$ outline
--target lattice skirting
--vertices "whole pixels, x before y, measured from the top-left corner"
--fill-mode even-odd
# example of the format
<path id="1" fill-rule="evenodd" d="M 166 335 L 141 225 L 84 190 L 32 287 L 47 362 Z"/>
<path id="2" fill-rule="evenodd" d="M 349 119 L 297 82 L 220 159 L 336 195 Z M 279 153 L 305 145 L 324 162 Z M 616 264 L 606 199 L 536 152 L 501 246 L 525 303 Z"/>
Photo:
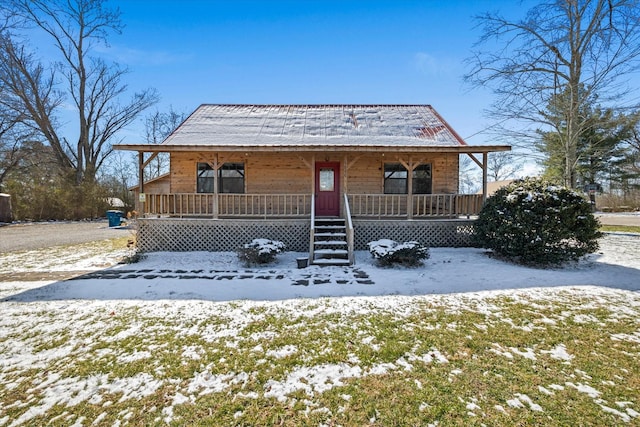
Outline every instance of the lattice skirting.
<path id="1" fill-rule="evenodd" d="M 288 220 L 180 219 L 166 218 L 150 219 L 138 219 L 138 248 L 144 252 L 167 251 L 233 251 L 256 238 L 265 238 L 279 240 L 287 245 L 288 251 L 307 252 L 309 248 L 309 240 L 310 220 Z M 470 245 L 470 236 L 473 230 L 473 220 L 434 220 L 428 221 L 416 220 L 412 221 L 400 220 L 354 220 L 355 250 L 366 250 L 368 242 L 384 238 L 399 241 L 418 241 L 431 247 L 464 247 Z"/>
<path id="2" fill-rule="evenodd" d="M 280 240 L 286 244 L 288 250 L 302 252 L 309 251 L 309 240 L 310 220 L 271 220 L 267 221 L 245 220 L 179 219 L 161 219 L 138 219 L 138 248 L 144 252 L 167 251 L 234 251 L 256 238 L 263 238 Z"/>
<path id="3" fill-rule="evenodd" d="M 470 238 L 473 231 L 474 220 L 465 220 L 415 220 L 411 221 L 401 220 L 354 220 L 355 250 L 368 250 L 367 243 L 373 241 L 381 239 L 390 239 L 400 242 L 417 241 L 431 247 L 470 247 Z"/>

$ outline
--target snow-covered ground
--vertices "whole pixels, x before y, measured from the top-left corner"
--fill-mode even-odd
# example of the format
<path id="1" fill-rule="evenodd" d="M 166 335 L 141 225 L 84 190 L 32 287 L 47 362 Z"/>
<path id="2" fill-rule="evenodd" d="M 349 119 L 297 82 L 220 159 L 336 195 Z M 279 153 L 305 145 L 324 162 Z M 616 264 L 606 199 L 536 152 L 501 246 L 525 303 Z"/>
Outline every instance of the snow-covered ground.
<path id="1" fill-rule="evenodd" d="M 420 295 L 544 287 L 596 285 L 626 290 L 640 290 L 640 235 L 609 235 L 602 239 L 600 251 L 575 264 L 555 269 L 541 269 L 515 265 L 489 257 L 484 250 L 471 248 L 432 248 L 424 266 L 416 268 L 378 268 L 368 252 L 357 252 L 355 268 L 313 266 L 302 269 L 296 268 L 296 258 L 307 254 L 289 252 L 279 255 L 276 263 L 262 268 L 244 268 L 235 253 L 186 252 L 182 253 L 151 253 L 139 263 L 115 266 L 105 274 L 79 278 L 75 280 L 49 283 L 5 283 L 0 296 L 15 301 L 29 301 L 79 299 L 143 299 L 147 300 L 176 299 L 223 301 L 247 299 L 254 300 L 282 300 L 296 298 L 402 295 Z M 29 264 L 28 271 L 82 271 L 103 269 L 110 260 L 109 256 L 73 253 L 65 257 L 57 253 L 53 259 L 24 259 L 25 254 L 4 256 L 0 266 L 0 274 L 24 271 L 21 265 Z M 111 263 L 115 255 L 122 256 L 122 251 L 111 255 Z"/>
<path id="2" fill-rule="evenodd" d="M 210 344 L 237 349 L 239 343 L 278 334 L 274 331 L 255 331 L 247 337 L 239 336 L 253 324 L 269 316 L 304 316 L 310 320 L 296 327 L 312 327 L 313 316 L 322 313 L 391 313 L 395 316 L 408 316 L 426 304 L 502 316 L 499 309 L 482 301 L 505 294 L 528 305 L 530 299 L 566 299 L 573 293 L 584 302 L 593 299 L 595 308 L 601 303 L 626 316 L 637 316 L 640 281 L 640 236 L 619 234 L 602 238 L 600 251 L 578 263 L 558 269 L 540 269 L 517 266 L 490 257 L 480 248 L 434 248 L 424 266 L 411 269 L 385 269 L 376 267 L 368 252 L 358 252 L 356 266 L 296 269 L 296 258 L 305 254 L 293 253 L 280 254 L 276 263 L 265 268 L 244 268 L 233 253 L 151 253 L 142 262 L 103 269 L 124 253 L 94 254 L 81 252 L 65 255 L 55 250 L 49 258 L 38 251 L 1 255 L 0 272 L 4 278 L 25 271 L 94 271 L 75 280 L 26 282 L 10 280 L 0 283 L 0 390 L 28 389 L 23 399 L 8 404 L 0 398 L 0 425 L 27 425 L 59 405 L 64 408 L 60 421 L 70 425 L 90 425 L 93 419 L 74 413 L 74 407 L 83 402 L 105 408 L 92 422 L 98 425 L 106 416 L 114 394 L 121 396 L 118 403 L 134 401 L 168 388 L 175 393 L 165 397 L 166 406 L 157 409 L 157 423 L 175 421 L 173 410 L 204 395 L 242 387 L 242 398 L 265 398 L 287 403 L 290 395 L 303 391 L 308 397 L 307 410 L 322 409 L 319 398 L 325 390 L 340 386 L 348 379 L 405 370 L 418 363 L 447 363 L 447 355 L 436 348 L 427 353 L 409 352 L 392 364 L 372 361 L 369 367 L 352 355 L 339 363 L 318 363 L 304 359 L 298 367 L 268 380 L 263 389 L 248 389 L 252 372 L 225 371 L 223 367 L 205 366 L 181 382 L 162 378 L 161 358 L 163 346 L 155 332 L 162 330 L 149 319 L 162 319 L 182 336 L 196 335 Z M 143 360 L 150 368 L 127 375 L 63 376 L 64 366 L 90 360 L 97 364 L 115 357 L 122 367 Z M 510 349 L 496 337 L 496 349 L 507 358 L 519 355 L 532 360 L 550 355 L 571 364 L 564 342 L 550 347 Z M 623 421 L 636 421 L 639 417 L 637 401 L 613 409 L 599 397 L 598 384 L 584 379 L 576 386 L 595 393 L 594 402 Z M 292 357 L 302 350 L 293 346 L 271 347 L 265 342 L 251 350 L 264 352 L 266 360 Z M 539 412 L 543 408 L 523 391 L 499 407 L 504 412 L 526 407 Z M 184 361 L 199 359 L 205 348 L 186 345 L 180 349 Z M 558 395 L 575 384 L 569 380 L 562 385 L 545 385 L 541 390 Z M 128 350 L 119 344 L 141 335 L 146 346 Z M 582 312 L 568 313 L 574 305 L 566 303 L 563 316 L 592 319 Z M 215 326 L 200 322 L 211 317 L 225 319 Z M 116 418 L 124 420 L 136 414 L 123 410 Z M 629 342 L 639 339 L 636 333 L 618 337 Z M 361 343 L 377 346 L 372 337 L 363 337 Z M 452 376 L 464 376 L 463 371 L 452 368 Z M 20 409 L 18 416 L 9 416 L 6 411 Z M 586 305 L 575 304 L 575 310 L 584 310 Z M 485 324 L 478 324 L 478 332 L 487 329 Z M 474 402 L 469 412 L 480 410 Z M 632 371 L 627 379 L 637 380 Z"/>

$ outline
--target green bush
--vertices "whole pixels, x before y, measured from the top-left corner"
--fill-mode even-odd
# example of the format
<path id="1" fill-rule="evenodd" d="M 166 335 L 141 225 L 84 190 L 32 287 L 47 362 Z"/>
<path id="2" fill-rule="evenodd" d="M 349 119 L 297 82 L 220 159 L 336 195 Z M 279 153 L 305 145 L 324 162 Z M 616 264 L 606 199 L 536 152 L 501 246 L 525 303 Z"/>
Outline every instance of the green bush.
<path id="1" fill-rule="evenodd" d="M 411 242 L 399 243 L 392 240 L 384 239 L 368 243 L 369 251 L 376 260 L 378 265 L 384 267 L 392 266 L 396 264 L 409 267 L 422 265 L 422 260 L 429 258 L 429 248 L 417 242 Z"/>
<path id="2" fill-rule="evenodd" d="M 237 252 L 239 259 L 247 266 L 272 263 L 275 259 L 277 254 L 283 252 L 286 248 L 284 243 L 279 241 L 266 239 L 254 239 L 251 243 L 245 244 L 243 248 L 240 248 Z"/>
<path id="3" fill-rule="evenodd" d="M 543 266 L 558 265 L 571 260 L 576 260 L 598 249 L 599 223 L 592 213 L 590 202 L 573 190 L 555 185 L 540 179 L 526 179 L 516 181 L 500 189 L 487 200 L 476 222 L 474 235 L 472 239 L 477 246 L 491 249 L 497 254 L 518 263 Z"/>

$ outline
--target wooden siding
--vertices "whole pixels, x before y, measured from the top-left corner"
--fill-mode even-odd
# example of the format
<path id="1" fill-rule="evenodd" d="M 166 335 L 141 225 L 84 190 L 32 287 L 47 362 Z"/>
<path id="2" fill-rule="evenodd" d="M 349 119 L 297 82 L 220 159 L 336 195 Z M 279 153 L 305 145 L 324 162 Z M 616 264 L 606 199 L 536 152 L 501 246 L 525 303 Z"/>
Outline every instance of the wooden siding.
<path id="1" fill-rule="evenodd" d="M 145 193 L 170 193 L 171 184 L 169 175 L 164 176 L 159 178 L 156 178 L 148 182 L 145 182 L 144 189 Z M 133 189 L 136 194 L 139 192 L 139 188 L 137 187 Z"/>
<path id="2" fill-rule="evenodd" d="M 314 159 L 318 162 L 341 162 L 343 176 L 341 192 L 364 194 L 383 194 L 383 163 L 428 164 L 432 164 L 432 193 L 451 194 L 458 192 L 458 153 L 409 154 L 377 153 L 357 155 L 359 154 L 332 153 L 324 155 L 305 153 L 248 153 L 171 153 L 171 193 L 192 193 L 196 191 L 196 171 L 198 162 L 207 162 L 213 165 L 217 159 L 219 165 L 228 162 L 243 162 L 245 166 L 245 192 L 249 194 L 308 194 L 312 193 L 313 173 L 312 167 Z"/>
<path id="3" fill-rule="evenodd" d="M 307 194 L 311 194 L 312 171 L 304 162 L 300 157 L 293 154 L 268 154 L 255 154 L 248 156 L 245 164 L 246 182 L 246 192 L 257 194 L 276 193 L 293 194 L 298 193 Z"/>

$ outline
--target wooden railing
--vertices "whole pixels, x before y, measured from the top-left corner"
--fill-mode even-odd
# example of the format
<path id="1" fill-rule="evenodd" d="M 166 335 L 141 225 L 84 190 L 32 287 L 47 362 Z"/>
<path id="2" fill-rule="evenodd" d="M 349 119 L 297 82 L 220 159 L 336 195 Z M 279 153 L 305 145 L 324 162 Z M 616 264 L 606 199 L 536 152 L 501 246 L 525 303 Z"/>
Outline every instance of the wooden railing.
<path id="1" fill-rule="evenodd" d="M 234 194 L 226 193 L 224 194 L 219 194 L 219 208 L 218 215 L 225 216 L 276 217 L 308 217 L 311 211 L 311 195 L 305 194 Z"/>
<path id="2" fill-rule="evenodd" d="M 354 228 L 351 216 L 351 212 L 348 197 L 346 193 L 344 194 L 343 215 L 344 220 L 345 218 L 346 228 L 346 234 L 349 263 L 351 265 L 355 264 L 354 247 L 355 238 L 354 233 Z"/>
<path id="3" fill-rule="evenodd" d="M 311 200 L 310 223 L 309 251 L 309 258 L 308 263 L 311 264 L 315 258 L 315 253 L 314 255 L 315 247 L 315 196 L 312 196 Z"/>
<path id="4" fill-rule="evenodd" d="M 413 195 L 412 214 L 414 218 L 433 217 L 447 217 L 470 216 L 479 214 L 483 203 L 483 194 L 425 194 L 423 195 Z"/>
<path id="5" fill-rule="evenodd" d="M 185 193 L 155 194 L 147 193 L 144 205 L 144 214 L 150 216 L 201 216 L 217 218 L 222 217 L 251 217 L 255 218 L 294 217 L 308 218 L 313 211 L 311 194 L 219 194 L 217 198 L 212 193 Z M 482 194 L 431 194 L 413 195 L 409 201 L 409 195 L 385 194 L 348 194 L 344 202 L 350 207 L 351 216 L 357 218 L 413 218 L 417 219 L 434 218 L 448 218 L 477 215 L 482 207 Z"/>
<path id="6" fill-rule="evenodd" d="M 144 214 L 149 215 L 189 216 L 213 216 L 215 212 L 215 206 L 216 200 L 214 194 L 194 193 L 149 194 L 151 193 L 145 193 Z"/>
<path id="7" fill-rule="evenodd" d="M 351 206 L 351 212 L 354 217 L 368 217 L 377 218 L 390 217 L 413 218 L 452 217 L 477 215 L 480 211 L 483 201 L 481 194 L 424 194 L 411 196 L 411 203 L 408 195 L 384 194 L 350 194 L 348 198 Z"/>
<path id="8" fill-rule="evenodd" d="M 308 217 L 311 211 L 311 195 L 305 194 L 233 194 L 227 193 L 216 195 L 209 193 L 187 193 L 153 194 L 146 193 L 144 210 L 144 214 L 149 215 L 186 216 L 231 217 Z"/>
<path id="9" fill-rule="evenodd" d="M 349 194 L 348 198 L 350 205 L 352 215 L 357 217 L 361 216 L 380 217 L 407 217 L 407 195 L 375 194 Z"/>

